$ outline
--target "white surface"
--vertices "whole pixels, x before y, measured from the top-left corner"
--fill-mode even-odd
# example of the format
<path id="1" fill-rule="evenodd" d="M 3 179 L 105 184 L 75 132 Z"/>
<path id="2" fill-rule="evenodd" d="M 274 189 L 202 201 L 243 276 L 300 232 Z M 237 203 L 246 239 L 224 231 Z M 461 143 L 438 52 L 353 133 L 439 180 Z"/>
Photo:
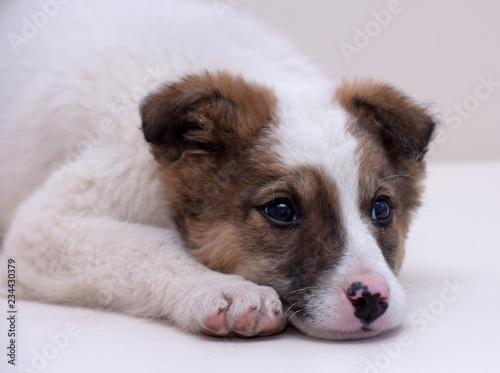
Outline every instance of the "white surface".
<path id="1" fill-rule="evenodd" d="M 2 350 L 0 367 L 2 372 L 143 372 L 404 372 L 500 372 L 500 320 L 500 293 L 498 289 L 500 253 L 497 236 L 500 228 L 500 163 L 436 166 L 431 166 L 425 203 L 413 228 L 407 248 L 407 257 L 401 278 L 407 289 L 408 300 L 407 319 L 400 328 L 377 338 L 350 342 L 338 342 L 314 340 L 289 329 L 278 336 L 250 339 L 220 339 L 189 334 L 163 323 L 104 312 L 20 301 L 17 325 L 18 334 L 16 368 L 6 364 L 7 325 L 5 316 L 1 316 L 0 331 Z M 467 288 L 450 291 L 447 281 Z M 67 327 L 76 335 L 69 337 L 61 336 Z M 0 299 L 2 311 L 7 309 L 6 299 Z M 60 349 L 53 343 L 54 336 L 59 336 Z M 39 354 L 49 357 L 44 365 Z M 17 268 L 18 276 L 22 276 L 23 268 Z"/>

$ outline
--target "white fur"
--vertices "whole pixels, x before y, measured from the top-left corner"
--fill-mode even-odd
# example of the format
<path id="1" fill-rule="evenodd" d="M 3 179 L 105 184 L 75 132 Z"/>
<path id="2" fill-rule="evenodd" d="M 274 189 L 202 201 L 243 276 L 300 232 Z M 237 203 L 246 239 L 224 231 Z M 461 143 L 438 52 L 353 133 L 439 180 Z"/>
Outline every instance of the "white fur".
<path id="1" fill-rule="evenodd" d="M 391 289 L 393 300 L 385 327 L 392 327 L 400 321 L 404 294 L 357 213 L 357 170 L 352 164 L 359 143 L 345 131 L 346 113 L 331 105 L 334 87 L 283 39 L 255 21 L 236 14 L 220 19 L 211 4 L 153 1 L 125 4 L 121 1 L 75 1 L 63 6 L 49 24 L 15 54 L 5 46 L 0 61 L 0 160 L 0 231 L 4 236 L 1 258 L 14 257 L 20 270 L 17 288 L 24 297 L 68 303 L 103 306 L 138 315 L 167 317 L 185 329 L 200 331 L 204 320 L 222 307 L 227 296 L 235 301 L 234 310 L 244 310 L 260 300 L 263 313 L 270 315 L 280 302 L 274 290 L 253 284 L 237 276 L 216 273 L 196 262 L 188 255 L 168 214 L 168 205 L 163 199 L 155 162 L 139 130 L 138 104 L 145 95 L 160 84 L 203 69 L 223 69 L 244 75 L 245 79 L 273 87 L 280 100 L 279 118 L 284 124 L 273 134 L 281 143 L 284 165 L 306 164 L 318 166 L 341 187 L 342 213 L 349 229 L 349 249 L 338 273 L 331 273 L 323 279 L 324 291 L 315 301 L 320 320 L 316 326 L 295 324 L 309 335 L 328 338 L 357 338 L 368 335 L 337 331 L 336 300 L 330 295 L 345 277 L 354 272 L 373 271 L 384 277 Z M 5 28 L 21 26 L 12 21 L 31 14 L 25 3 L 13 3 L 4 6 L 0 15 L 1 35 L 20 30 Z M 148 21 L 138 23 L 136 14 L 142 14 Z M 61 42 L 70 38 L 72 45 Z"/>

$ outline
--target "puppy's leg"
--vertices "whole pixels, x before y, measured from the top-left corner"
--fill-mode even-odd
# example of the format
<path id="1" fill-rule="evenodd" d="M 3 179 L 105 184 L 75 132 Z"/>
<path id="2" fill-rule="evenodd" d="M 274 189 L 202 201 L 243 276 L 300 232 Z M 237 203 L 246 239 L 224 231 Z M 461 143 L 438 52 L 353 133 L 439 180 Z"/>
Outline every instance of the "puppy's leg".
<path id="1" fill-rule="evenodd" d="M 162 228 L 116 220 L 110 217 L 67 210 L 62 196 L 56 205 L 40 191 L 24 203 L 18 211 L 4 242 L 4 249 L 1 255 L 16 258 L 18 270 L 18 286 L 22 296 L 34 299 L 94 307 L 103 307 L 140 316 L 167 318 L 184 329 L 211 335 L 240 335 L 247 336 L 272 334 L 281 331 L 285 325 L 280 301 L 276 292 L 271 288 L 257 285 L 237 276 L 217 273 L 197 262 L 186 252 L 176 230 Z"/>

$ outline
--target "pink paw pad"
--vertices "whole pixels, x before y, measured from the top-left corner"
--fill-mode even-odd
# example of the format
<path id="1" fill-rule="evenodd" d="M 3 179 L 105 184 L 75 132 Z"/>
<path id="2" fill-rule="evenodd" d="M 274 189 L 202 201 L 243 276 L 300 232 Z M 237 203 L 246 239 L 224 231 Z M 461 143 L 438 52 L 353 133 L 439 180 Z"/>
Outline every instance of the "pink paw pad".
<path id="1" fill-rule="evenodd" d="M 274 309 L 276 310 L 273 310 L 274 317 L 270 319 L 264 324 L 258 334 L 265 335 L 278 333 L 281 331 L 286 327 L 286 322 L 284 318 L 278 316 L 280 315 L 280 309 Z"/>
<path id="2" fill-rule="evenodd" d="M 227 307 L 220 307 L 217 313 L 209 317 L 204 321 L 204 325 L 207 330 L 203 330 L 203 333 L 209 335 L 215 335 L 225 327 L 226 319 L 226 315 Z"/>
<path id="3" fill-rule="evenodd" d="M 251 329 L 253 326 L 255 322 L 257 313 L 257 309 L 258 307 L 254 305 L 247 312 L 242 315 L 238 316 L 235 320 L 233 324 L 233 329 L 238 332 L 245 332 Z"/>

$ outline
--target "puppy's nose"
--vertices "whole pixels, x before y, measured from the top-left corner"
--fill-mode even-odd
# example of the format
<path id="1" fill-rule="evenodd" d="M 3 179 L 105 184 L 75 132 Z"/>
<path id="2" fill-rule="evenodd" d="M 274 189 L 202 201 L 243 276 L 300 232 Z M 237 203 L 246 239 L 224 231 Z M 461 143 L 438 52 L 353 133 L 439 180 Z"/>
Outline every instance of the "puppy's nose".
<path id="1" fill-rule="evenodd" d="M 361 320 L 363 324 L 368 325 L 384 314 L 388 308 L 389 304 L 389 289 L 385 281 L 377 278 L 369 277 L 361 277 L 349 285 L 345 290 L 347 297 L 354 307 L 355 310 L 354 315 Z"/>

